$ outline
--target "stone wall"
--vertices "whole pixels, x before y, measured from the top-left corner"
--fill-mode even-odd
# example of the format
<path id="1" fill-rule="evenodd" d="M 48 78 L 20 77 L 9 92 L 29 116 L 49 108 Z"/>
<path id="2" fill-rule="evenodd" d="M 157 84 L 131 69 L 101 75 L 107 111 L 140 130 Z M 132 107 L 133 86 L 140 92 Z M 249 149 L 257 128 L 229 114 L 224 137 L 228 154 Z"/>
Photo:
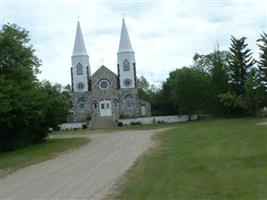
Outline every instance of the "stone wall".
<path id="1" fill-rule="evenodd" d="M 129 125 L 134 122 L 139 122 L 142 124 L 152 124 L 163 123 L 167 123 L 182 122 L 189 121 L 189 115 L 175 115 L 171 116 L 159 116 L 143 117 L 127 119 L 120 119 L 119 122 L 121 122 L 125 125 Z M 191 120 L 196 120 L 198 119 L 197 115 L 191 115 Z"/>
<path id="2" fill-rule="evenodd" d="M 60 130 L 65 130 L 78 129 L 82 128 L 82 125 L 87 123 L 64 123 L 60 125 Z"/>

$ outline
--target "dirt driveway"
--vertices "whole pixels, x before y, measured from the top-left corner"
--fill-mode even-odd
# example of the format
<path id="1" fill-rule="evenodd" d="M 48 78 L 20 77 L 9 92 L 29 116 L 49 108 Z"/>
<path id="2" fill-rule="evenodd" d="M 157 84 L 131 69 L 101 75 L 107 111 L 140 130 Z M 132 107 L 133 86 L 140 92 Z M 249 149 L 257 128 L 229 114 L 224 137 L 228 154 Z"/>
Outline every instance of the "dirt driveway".
<path id="1" fill-rule="evenodd" d="M 154 131 L 123 131 L 112 133 L 106 133 L 87 135 L 92 140 L 89 144 L 75 151 L 64 154 L 54 159 L 22 169 L 11 175 L 0 180 L 0 199 L 50 199 L 94 199 L 92 200 L 102 199 L 112 188 L 121 175 L 132 165 L 138 156 L 139 156 L 153 144 L 151 137 Z"/>

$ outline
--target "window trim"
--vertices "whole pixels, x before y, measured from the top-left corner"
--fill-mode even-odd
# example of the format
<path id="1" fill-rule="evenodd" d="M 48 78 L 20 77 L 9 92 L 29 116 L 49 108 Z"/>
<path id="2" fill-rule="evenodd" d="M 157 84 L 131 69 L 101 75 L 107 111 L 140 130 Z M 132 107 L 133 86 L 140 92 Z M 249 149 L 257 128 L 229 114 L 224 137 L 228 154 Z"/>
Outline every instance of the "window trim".
<path id="1" fill-rule="evenodd" d="M 107 79 L 103 79 L 99 81 L 98 85 L 101 90 L 104 91 L 108 90 L 110 86 L 110 83 Z M 101 85 L 102 82 L 106 82 L 107 83 L 107 87 L 106 88 L 102 88 Z"/>

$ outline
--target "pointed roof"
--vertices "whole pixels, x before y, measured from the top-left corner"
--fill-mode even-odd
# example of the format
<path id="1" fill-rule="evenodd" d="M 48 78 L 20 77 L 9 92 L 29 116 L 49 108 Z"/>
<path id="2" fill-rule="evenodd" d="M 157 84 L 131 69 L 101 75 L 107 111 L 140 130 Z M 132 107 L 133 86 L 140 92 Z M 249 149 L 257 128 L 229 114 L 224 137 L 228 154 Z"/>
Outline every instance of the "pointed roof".
<path id="1" fill-rule="evenodd" d="M 80 24 L 78 21 L 77 26 L 77 27 L 75 39 L 74 47 L 72 55 L 73 56 L 88 55 L 86 49 L 84 42 L 84 41 L 82 33 L 80 26 Z"/>
<path id="2" fill-rule="evenodd" d="M 91 79 L 97 75 L 98 74 L 103 74 L 104 71 L 106 71 L 106 72 L 111 74 L 116 77 L 117 77 L 117 74 L 116 74 L 105 66 L 103 65 L 93 73 L 94 74 L 90 76 Z"/>
<path id="3" fill-rule="evenodd" d="M 128 33 L 125 22 L 124 17 L 123 19 L 122 26 L 121 30 L 120 41 L 118 52 L 118 53 L 123 52 L 134 52 L 132 48 Z"/>

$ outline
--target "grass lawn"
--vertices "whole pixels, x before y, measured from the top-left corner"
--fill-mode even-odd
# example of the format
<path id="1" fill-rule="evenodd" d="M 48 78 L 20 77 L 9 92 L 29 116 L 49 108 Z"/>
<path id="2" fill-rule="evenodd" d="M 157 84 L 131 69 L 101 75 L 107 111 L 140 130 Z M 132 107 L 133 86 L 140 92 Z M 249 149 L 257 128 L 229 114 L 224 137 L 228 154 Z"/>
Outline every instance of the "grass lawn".
<path id="1" fill-rule="evenodd" d="M 160 142 L 160 146 L 152 150 L 136 162 L 132 169 L 122 178 L 122 182 L 115 197 L 117 199 L 154 199 L 170 200 L 177 199 L 208 199 L 212 200 L 217 199 L 267 199 L 267 126 L 262 126 L 256 125 L 257 119 L 237 119 L 221 120 L 214 120 L 182 123 L 162 134 L 156 135 L 155 140 Z"/>
<path id="2" fill-rule="evenodd" d="M 4 176 L 20 168 L 33 164 L 37 163 L 56 157 L 58 154 L 67 150 L 77 149 L 83 145 L 87 144 L 89 140 L 85 138 L 69 138 L 63 139 L 50 139 L 46 142 L 41 144 L 34 145 L 20 149 L 15 151 L 3 153 L 0 153 L 0 177 Z"/>

